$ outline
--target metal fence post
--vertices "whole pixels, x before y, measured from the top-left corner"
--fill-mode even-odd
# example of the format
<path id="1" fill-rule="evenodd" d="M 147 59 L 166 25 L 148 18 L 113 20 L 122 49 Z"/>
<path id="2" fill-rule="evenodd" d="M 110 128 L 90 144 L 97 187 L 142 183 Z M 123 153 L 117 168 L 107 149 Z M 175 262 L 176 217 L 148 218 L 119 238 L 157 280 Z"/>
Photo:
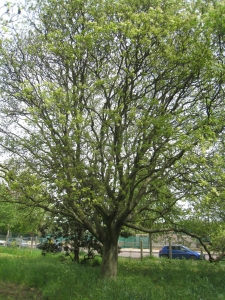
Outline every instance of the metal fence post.
<path id="1" fill-rule="evenodd" d="M 203 255 L 203 247 L 201 247 L 201 258 L 202 260 L 204 256 Z"/>
<path id="2" fill-rule="evenodd" d="M 6 239 L 5 246 L 7 246 L 8 242 L 9 235 L 10 231 L 9 233 L 9 229 L 8 227 L 7 236 L 6 234 Z"/>
<path id="3" fill-rule="evenodd" d="M 153 253 L 152 248 L 152 235 L 153 234 L 149 233 L 149 246 L 150 256 L 152 256 L 152 251 Z"/>
<path id="4" fill-rule="evenodd" d="M 169 259 L 172 259 L 172 250 L 171 241 L 169 238 Z"/>
<path id="5" fill-rule="evenodd" d="M 143 259 L 143 241 L 141 239 L 140 243 L 141 253 L 141 259 Z"/>

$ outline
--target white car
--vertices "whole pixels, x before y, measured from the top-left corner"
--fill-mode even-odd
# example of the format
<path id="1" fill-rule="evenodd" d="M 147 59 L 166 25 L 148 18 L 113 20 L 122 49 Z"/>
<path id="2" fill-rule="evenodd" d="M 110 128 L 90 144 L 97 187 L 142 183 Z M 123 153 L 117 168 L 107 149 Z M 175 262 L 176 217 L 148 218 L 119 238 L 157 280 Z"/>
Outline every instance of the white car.
<path id="1" fill-rule="evenodd" d="M 5 246 L 6 241 L 2 240 L 0 240 L 0 246 Z"/>
<path id="2" fill-rule="evenodd" d="M 26 242 L 25 241 L 20 239 L 21 238 L 9 238 L 7 242 L 7 246 L 11 246 L 24 247 L 29 247 L 30 245 Z"/>

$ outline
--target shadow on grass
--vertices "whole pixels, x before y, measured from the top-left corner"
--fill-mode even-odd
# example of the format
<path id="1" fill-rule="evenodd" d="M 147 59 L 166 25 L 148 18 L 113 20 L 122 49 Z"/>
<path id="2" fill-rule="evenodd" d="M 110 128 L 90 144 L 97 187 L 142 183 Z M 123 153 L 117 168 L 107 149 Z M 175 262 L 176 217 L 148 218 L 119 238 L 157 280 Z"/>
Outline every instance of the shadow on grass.
<path id="1" fill-rule="evenodd" d="M 41 292 L 36 289 L 28 287 L 29 286 L 19 285 L 17 284 L 4 282 L 0 281 L 0 300 L 30 300 L 34 299 L 38 300 L 42 300 L 44 299 L 41 294 Z"/>

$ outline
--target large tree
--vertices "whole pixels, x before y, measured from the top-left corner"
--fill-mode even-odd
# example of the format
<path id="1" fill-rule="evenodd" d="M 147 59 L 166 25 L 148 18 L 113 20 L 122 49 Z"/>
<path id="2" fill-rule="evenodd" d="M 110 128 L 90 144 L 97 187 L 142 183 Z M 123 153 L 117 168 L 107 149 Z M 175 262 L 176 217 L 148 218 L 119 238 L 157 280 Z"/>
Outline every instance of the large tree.
<path id="1" fill-rule="evenodd" d="M 115 277 L 117 273 L 117 243 L 122 225 L 133 226 L 143 224 L 143 220 L 148 219 L 147 225 L 166 222 L 169 226 L 172 219 L 182 212 L 178 204 L 186 195 L 190 195 L 187 175 L 180 163 L 181 159 L 189 162 L 189 172 L 198 165 L 188 160 L 201 146 L 213 141 L 222 129 L 224 97 L 223 85 L 224 71 L 222 44 L 223 32 L 219 23 L 217 33 L 217 13 L 225 9 L 220 1 L 213 3 L 189 1 L 127 0 L 110 1 L 88 0 L 37 0 L 23 9 L 17 22 L 8 22 L 8 29 L 1 40 L 0 57 L 1 119 L 1 150 L 9 153 L 2 165 L 2 174 L 8 186 L 8 193 L 15 193 L 18 202 L 31 206 L 41 207 L 55 214 L 60 214 L 72 218 L 103 243 L 102 275 Z M 215 41 L 219 34 L 221 40 Z"/>

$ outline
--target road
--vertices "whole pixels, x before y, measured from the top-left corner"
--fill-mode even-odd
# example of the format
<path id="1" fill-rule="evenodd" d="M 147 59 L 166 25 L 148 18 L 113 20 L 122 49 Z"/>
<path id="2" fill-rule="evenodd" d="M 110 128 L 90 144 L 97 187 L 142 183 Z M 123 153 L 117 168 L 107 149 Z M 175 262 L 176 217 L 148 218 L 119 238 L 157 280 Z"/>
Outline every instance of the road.
<path id="1" fill-rule="evenodd" d="M 128 248 L 122 248 L 121 250 L 122 252 L 117 255 L 120 257 L 128 257 L 137 258 L 141 258 L 141 251 L 140 249 Z M 158 249 L 153 249 L 152 255 L 156 257 L 158 257 L 159 251 Z M 143 257 L 145 256 L 149 256 L 149 252 L 150 253 L 149 249 L 143 249 Z M 207 254 L 205 254 L 205 259 L 208 260 L 209 258 Z M 216 258 L 216 255 L 215 256 Z"/>

